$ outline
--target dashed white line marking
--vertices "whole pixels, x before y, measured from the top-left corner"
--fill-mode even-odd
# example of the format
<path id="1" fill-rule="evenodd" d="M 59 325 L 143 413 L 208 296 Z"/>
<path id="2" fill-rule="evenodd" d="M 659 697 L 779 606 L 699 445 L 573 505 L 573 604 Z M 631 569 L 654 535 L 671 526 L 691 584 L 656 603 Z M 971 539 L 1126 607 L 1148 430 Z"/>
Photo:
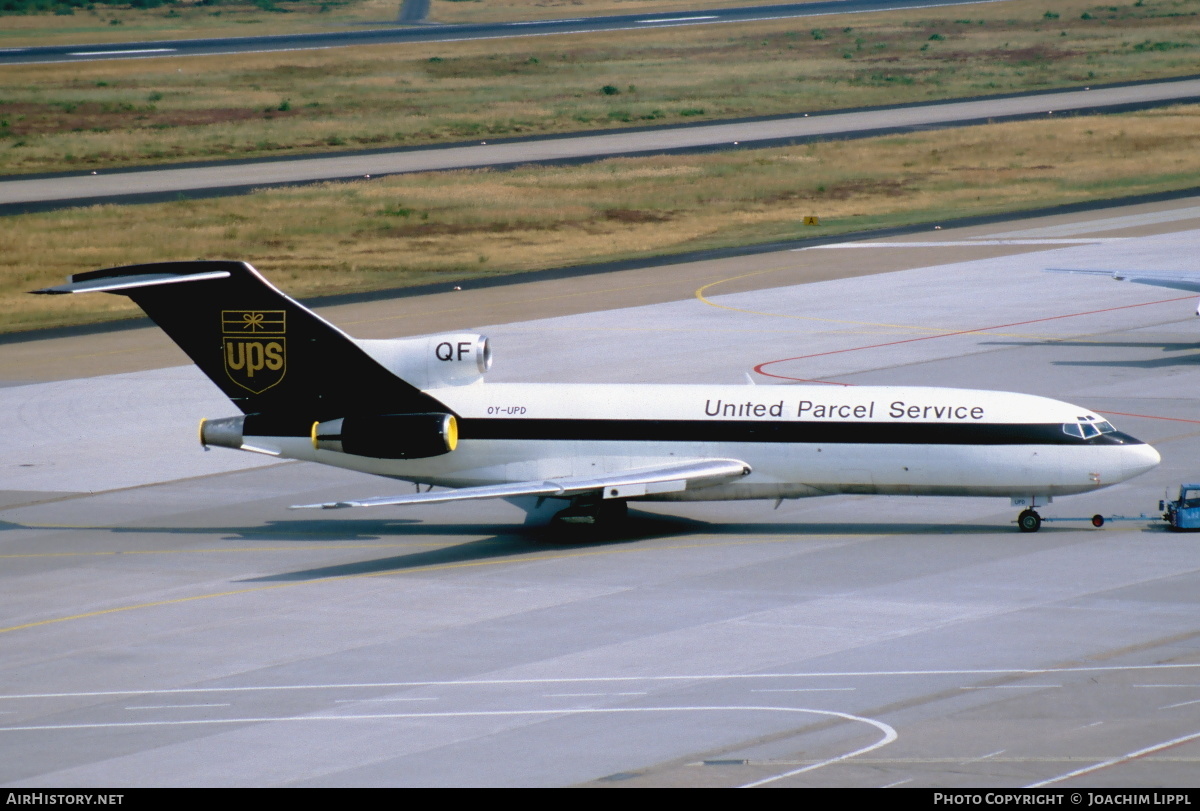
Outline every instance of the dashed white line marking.
<path id="1" fill-rule="evenodd" d="M 115 51 L 99 51 L 71 52 L 67 54 L 70 56 L 123 56 L 141 54 L 176 52 L 176 48 L 155 48 L 153 49 L 134 49 Z"/>
<path id="2" fill-rule="evenodd" d="M 672 23 L 716 19 L 718 15 L 704 15 L 702 16 L 694 16 L 684 17 L 666 18 L 648 19 L 638 20 L 637 24 Z"/>
<path id="3" fill-rule="evenodd" d="M 580 693 L 572 693 L 544 694 L 543 697 L 547 698 L 570 697 L 597 697 L 620 696 L 632 696 L 647 695 L 647 692 L 642 691 L 640 692 L 602 692 Z"/>
<path id="4" fill-rule="evenodd" d="M 1030 239 L 988 239 L 945 241 L 870 242 L 853 242 L 837 243 L 793 249 L 793 251 L 808 250 L 886 248 L 925 248 L 948 247 L 993 246 L 1046 246 L 1099 244 L 1126 241 L 1126 238 L 1052 238 Z"/>
<path id="5" fill-rule="evenodd" d="M 378 703 L 399 702 L 410 702 L 433 701 L 440 700 L 436 697 L 397 697 L 395 698 L 375 698 L 353 699 L 336 699 L 333 703 L 365 703 L 374 702 Z"/>
<path id="6" fill-rule="evenodd" d="M 976 758 L 969 759 L 964 761 L 960 761 L 961 765 L 963 765 L 978 762 L 992 758 L 1004 753 L 1006 749 L 1002 749 Z"/>
<path id="7" fill-rule="evenodd" d="M 137 705 L 125 707 L 126 710 L 146 710 L 169 709 L 199 708 L 220 707 L 227 707 L 232 705 L 229 703 L 205 703 L 201 704 L 158 705 Z"/>
<path id="8" fill-rule="evenodd" d="M 1008 685 L 976 686 L 960 686 L 960 690 L 1022 689 L 1039 689 L 1062 688 L 1061 684 L 1033 684 L 1031 685 Z"/>
<path id="9" fill-rule="evenodd" d="M 1185 706 L 1196 704 L 1200 703 L 1200 699 L 1162 706 L 1158 709 L 1170 709 Z"/>
<path id="10" fill-rule="evenodd" d="M 769 688 L 753 689 L 749 692 L 768 693 L 786 693 L 809 692 L 855 691 L 858 688 L 852 687 L 836 687 L 832 688 Z"/>
<path id="11" fill-rule="evenodd" d="M 913 778 L 907 778 L 883 786 L 880 788 L 890 788 L 902 785 L 907 783 L 912 782 Z"/>

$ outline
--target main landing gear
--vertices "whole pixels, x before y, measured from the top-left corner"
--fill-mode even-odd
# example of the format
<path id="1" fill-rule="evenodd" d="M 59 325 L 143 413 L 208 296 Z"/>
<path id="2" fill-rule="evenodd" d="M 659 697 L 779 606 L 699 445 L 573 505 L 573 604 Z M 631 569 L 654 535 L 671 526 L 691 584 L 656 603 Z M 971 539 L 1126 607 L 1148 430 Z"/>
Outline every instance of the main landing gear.
<path id="1" fill-rule="evenodd" d="M 1018 516 L 1017 523 L 1020 531 L 1029 533 L 1036 532 L 1041 528 L 1042 518 L 1039 513 L 1032 509 L 1025 509 Z"/>
<path id="2" fill-rule="evenodd" d="M 556 514 L 553 519 L 553 523 L 558 525 L 577 524 L 599 526 L 609 526 L 618 525 L 626 520 L 628 510 L 627 501 L 623 499 L 610 499 L 587 502 L 577 502 Z"/>

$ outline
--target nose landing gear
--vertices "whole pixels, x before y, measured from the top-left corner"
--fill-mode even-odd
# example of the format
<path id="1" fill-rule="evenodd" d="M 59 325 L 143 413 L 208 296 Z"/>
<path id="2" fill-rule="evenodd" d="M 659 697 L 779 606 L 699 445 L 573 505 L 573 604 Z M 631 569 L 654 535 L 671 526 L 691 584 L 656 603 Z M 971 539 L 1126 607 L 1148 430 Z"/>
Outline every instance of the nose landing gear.
<path id="1" fill-rule="evenodd" d="M 1019 515 L 1017 521 L 1018 526 L 1021 532 L 1036 532 L 1041 528 L 1042 518 L 1039 513 L 1032 509 L 1025 509 Z"/>

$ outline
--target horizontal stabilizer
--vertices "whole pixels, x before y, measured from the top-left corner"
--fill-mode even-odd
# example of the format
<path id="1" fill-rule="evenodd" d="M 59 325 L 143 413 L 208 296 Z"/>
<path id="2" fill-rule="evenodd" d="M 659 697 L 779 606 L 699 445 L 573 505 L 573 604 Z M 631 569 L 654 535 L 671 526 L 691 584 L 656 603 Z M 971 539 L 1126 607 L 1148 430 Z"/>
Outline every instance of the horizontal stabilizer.
<path id="1" fill-rule="evenodd" d="M 72 275 L 66 284 L 35 291 L 42 294 L 107 293 L 129 296 L 196 364 L 244 414 L 268 414 L 274 424 L 291 426 L 283 435 L 302 425 L 304 435 L 312 423 L 385 414 L 448 413 L 448 408 L 377 361 L 347 334 L 273 286 L 246 262 L 228 260 L 145 263 L 97 270 Z"/>
<path id="2" fill-rule="evenodd" d="M 172 273 L 152 273 L 84 279 L 76 281 L 77 277 L 73 277 L 71 282 L 63 285 L 32 291 L 37 294 L 66 294 L 96 292 L 116 292 L 140 288 L 185 282 L 212 281 L 230 277 L 230 271 L 218 270 L 217 271 Z"/>
<path id="3" fill-rule="evenodd" d="M 465 500 L 535 496 L 568 498 L 589 493 L 599 494 L 604 498 L 627 498 L 713 486 L 734 481 L 750 473 L 751 467 L 743 461 L 728 459 L 705 459 L 648 468 L 635 469 L 598 477 L 576 477 L 481 486 L 369 499 L 301 505 L 294 505 L 291 509 L 333 509 L 353 507 L 423 504 Z"/>

